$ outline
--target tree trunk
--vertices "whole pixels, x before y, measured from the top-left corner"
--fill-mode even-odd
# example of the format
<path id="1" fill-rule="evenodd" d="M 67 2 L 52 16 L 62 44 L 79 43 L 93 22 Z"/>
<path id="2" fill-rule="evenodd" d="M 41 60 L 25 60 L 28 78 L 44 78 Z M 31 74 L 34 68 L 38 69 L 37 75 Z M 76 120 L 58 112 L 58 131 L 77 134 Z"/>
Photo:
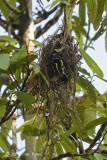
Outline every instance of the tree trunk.
<path id="1" fill-rule="evenodd" d="M 26 8 L 26 14 L 27 14 L 26 18 L 27 16 L 26 21 L 26 26 L 28 27 L 24 28 L 27 30 L 24 31 L 23 40 L 21 41 L 21 45 L 26 44 L 27 48 L 27 53 L 30 54 L 34 53 L 34 43 L 31 41 L 35 39 L 34 34 L 34 24 L 32 14 L 32 0 L 23 0 L 23 2 L 21 3 L 25 4 Z M 29 136 L 26 136 L 25 141 L 25 145 L 26 149 L 25 154 L 26 160 L 36 160 L 34 152 L 34 150 L 36 142 L 36 138 L 34 138 L 31 140 L 29 140 Z M 25 114 L 25 120 L 29 120 L 29 119 Z M 27 75 L 24 75 L 24 79 L 25 77 Z"/>

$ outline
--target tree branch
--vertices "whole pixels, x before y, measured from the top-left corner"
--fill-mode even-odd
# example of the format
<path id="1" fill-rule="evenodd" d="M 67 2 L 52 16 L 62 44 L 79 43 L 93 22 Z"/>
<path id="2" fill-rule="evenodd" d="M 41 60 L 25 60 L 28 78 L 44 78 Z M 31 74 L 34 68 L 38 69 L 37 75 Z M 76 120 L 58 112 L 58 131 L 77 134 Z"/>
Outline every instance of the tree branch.
<path id="1" fill-rule="evenodd" d="M 46 19 L 54 12 L 59 8 L 59 6 L 58 4 L 57 6 L 53 8 L 53 9 L 48 12 L 44 10 L 42 12 L 44 13 L 39 13 L 37 18 L 38 19 L 34 20 L 34 24 L 37 24 Z M 63 3 L 62 5 L 60 7 L 63 7 Z"/>
<path id="2" fill-rule="evenodd" d="M 8 110 L 7 109 L 2 119 L 1 119 L 1 121 L 0 121 L 0 127 L 3 123 L 6 122 L 7 120 L 9 120 L 17 108 L 17 105 L 14 107 L 14 105 L 7 106 L 9 107 Z M 14 108 L 13 108 L 14 107 Z M 12 109 L 13 109 L 13 110 Z M 11 112 L 11 113 L 10 112 Z M 9 113 L 10 113 L 10 114 Z M 9 115 L 8 114 L 9 114 Z"/>
<path id="3" fill-rule="evenodd" d="M 41 26 L 37 27 L 35 34 L 35 38 L 38 38 L 43 34 L 51 27 L 57 22 L 62 13 L 63 9 L 63 7 L 61 7 L 57 12 L 53 18 L 54 19 L 52 19 L 48 22 L 47 23 L 43 28 L 39 27 Z"/>
<path id="4" fill-rule="evenodd" d="M 91 45 L 89 44 L 93 43 L 91 42 L 96 40 L 104 33 L 105 29 L 106 25 L 107 27 L 107 17 L 105 17 L 101 24 L 100 28 L 98 30 L 95 34 L 91 39 L 89 43 L 88 46 L 85 47 L 84 48 L 85 51 L 88 47 L 89 46 Z"/>
<path id="5" fill-rule="evenodd" d="M 106 127 L 107 125 L 107 121 L 105 121 L 102 125 L 100 129 L 98 131 L 96 136 L 93 140 L 89 147 L 85 150 L 86 153 L 90 152 L 91 149 L 95 146 L 97 141 L 101 138 L 102 134 L 102 133 Z"/>
<path id="6" fill-rule="evenodd" d="M 80 157 L 86 156 L 93 155 L 93 153 L 85 154 L 73 154 L 69 152 L 67 153 L 62 154 L 57 157 L 50 159 L 51 160 L 59 160 L 63 158 L 71 157 L 72 158 L 78 156 L 82 156 Z"/>

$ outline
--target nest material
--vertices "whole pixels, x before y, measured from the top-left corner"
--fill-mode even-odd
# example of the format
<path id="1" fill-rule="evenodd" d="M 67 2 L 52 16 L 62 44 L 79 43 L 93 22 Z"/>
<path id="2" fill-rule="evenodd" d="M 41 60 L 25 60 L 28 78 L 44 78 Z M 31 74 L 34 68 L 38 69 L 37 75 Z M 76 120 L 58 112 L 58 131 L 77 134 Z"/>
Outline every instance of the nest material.
<path id="1" fill-rule="evenodd" d="M 52 37 L 48 40 L 47 45 L 45 45 L 42 51 L 41 56 L 40 63 L 41 71 L 45 74 L 47 79 L 51 84 L 53 83 L 59 86 L 63 83 L 67 84 L 68 83 L 69 83 L 71 78 L 72 78 L 74 73 L 78 74 L 77 73 L 77 67 L 80 63 L 80 59 L 81 57 L 78 53 L 78 45 L 74 43 L 74 38 L 69 36 L 68 37 L 65 41 L 63 37 L 63 34 L 59 34 L 54 37 Z M 55 68 L 55 62 L 58 63 L 62 63 L 63 64 L 59 64 L 59 71 L 61 66 L 62 68 L 63 70 L 62 77 L 60 74 Z M 64 65 L 62 66 L 60 65 Z"/>
<path id="2" fill-rule="evenodd" d="M 72 102 L 71 101 L 71 97 L 73 94 L 73 88 L 76 83 L 74 83 L 75 79 L 74 77 L 76 77 L 77 79 L 78 73 L 78 66 L 80 66 L 80 61 L 81 57 L 78 53 L 78 45 L 74 43 L 74 38 L 70 36 L 69 35 L 65 41 L 64 36 L 63 34 L 60 34 L 53 37 L 48 38 L 48 39 L 44 45 L 43 49 L 42 49 L 40 58 L 39 63 L 41 71 L 49 82 L 49 86 L 47 86 L 46 82 L 43 77 L 39 74 L 31 76 L 31 77 L 28 82 L 26 88 L 31 94 L 36 95 L 36 96 L 38 100 L 38 96 L 41 102 L 42 101 L 46 103 L 47 109 L 49 113 L 49 115 L 54 115 L 52 114 L 56 112 L 54 111 L 61 111 L 61 113 L 65 114 L 63 111 L 69 112 L 67 106 L 70 106 Z M 57 107 L 60 105 L 62 107 Z M 60 72 L 62 73 L 60 75 L 59 71 Z M 58 67 L 57 69 L 55 68 Z"/>
<path id="3" fill-rule="evenodd" d="M 46 82 L 41 75 L 34 75 L 30 78 L 28 83 L 27 85 L 27 89 L 30 89 L 30 93 L 34 94 L 32 95 L 37 95 L 40 90 L 43 94 L 49 91 L 50 88 L 55 91 L 55 92 L 60 93 L 63 89 L 68 88 L 67 92 L 72 90 L 71 88 L 73 85 L 74 77 L 74 73 L 77 77 L 78 73 L 77 69 L 80 64 L 80 61 L 81 57 L 78 53 L 78 45 L 74 43 L 74 38 L 70 36 L 65 40 L 64 41 L 64 37 L 63 33 L 62 33 L 53 37 L 49 37 L 47 41 L 45 43 L 43 49 L 42 49 L 40 58 L 39 63 L 41 70 L 41 71 L 49 82 L 49 86 L 48 88 Z M 55 65 L 56 63 L 60 63 L 58 67 L 59 67 L 59 72 L 54 68 L 56 67 Z M 59 74 L 60 70 L 62 70 L 62 75 Z M 62 87 L 63 84 L 63 88 Z M 61 87 L 61 90 L 60 89 Z"/>

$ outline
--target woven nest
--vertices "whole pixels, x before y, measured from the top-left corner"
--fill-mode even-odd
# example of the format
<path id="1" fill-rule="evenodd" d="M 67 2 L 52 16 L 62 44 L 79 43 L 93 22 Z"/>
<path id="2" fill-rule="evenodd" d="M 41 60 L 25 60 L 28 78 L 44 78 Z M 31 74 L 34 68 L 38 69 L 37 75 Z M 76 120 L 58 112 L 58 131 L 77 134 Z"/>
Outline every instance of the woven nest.
<path id="1" fill-rule="evenodd" d="M 74 38 L 69 36 L 65 41 L 63 37 L 63 34 L 59 34 L 54 37 L 50 37 L 46 43 L 48 44 L 44 45 L 41 55 L 40 62 L 41 71 L 43 72 L 47 79 L 50 83 L 50 84 L 54 84 L 56 87 L 61 85 L 62 83 L 64 84 L 68 84 L 73 76 L 75 72 L 76 75 L 78 73 L 77 68 L 80 64 L 80 61 L 81 57 L 78 53 L 78 45 L 74 43 Z M 56 72 L 54 64 L 55 61 L 59 61 L 60 60 L 63 64 L 63 76 L 60 76 L 58 72 Z"/>
<path id="2" fill-rule="evenodd" d="M 42 96 L 48 92 L 50 92 L 50 87 L 52 91 L 56 91 L 53 93 L 58 93 L 56 94 L 60 96 L 55 97 L 56 99 L 60 97 L 64 97 L 61 95 L 61 91 L 63 94 L 63 90 L 67 89 L 67 97 L 70 97 L 72 94 L 73 83 L 74 79 L 74 74 L 77 78 L 78 72 L 78 66 L 80 66 L 80 61 L 81 57 L 78 53 L 78 45 L 74 43 L 74 38 L 70 36 L 67 37 L 65 41 L 63 33 L 62 33 L 52 37 L 50 37 L 45 41 L 43 49 L 42 49 L 39 61 L 39 63 L 41 71 L 49 83 L 49 86 L 47 86 L 46 82 L 42 76 L 40 75 L 33 75 L 33 78 L 30 79 L 28 83 L 28 87 L 27 87 L 33 95 L 37 95 L 38 93 L 42 95 Z M 55 61 L 59 63 L 59 62 L 64 64 L 60 64 L 60 68 L 61 66 L 63 69 L 62 77 L 56 69 L 55 71 Z"/>

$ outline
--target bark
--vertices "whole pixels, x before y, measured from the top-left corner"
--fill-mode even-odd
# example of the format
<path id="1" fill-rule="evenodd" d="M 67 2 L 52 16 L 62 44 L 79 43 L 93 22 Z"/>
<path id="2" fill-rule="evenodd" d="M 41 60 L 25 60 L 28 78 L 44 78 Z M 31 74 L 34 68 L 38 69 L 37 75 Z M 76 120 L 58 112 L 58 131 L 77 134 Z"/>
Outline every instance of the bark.
<path id="1" fill-rule="evenodd" d="M 23 0 L 23 2 L 21 3 L 25 4 L 26 10 L 26 12 L 28 19 L 25 20 L 28 20 L 28 24 L 26 21 L 27 26 L 26 24 L 27 28 L 25 28 L 23 35 L 23 40 L 25 41 L 21 41 L 26 44 L 27 48 L 27 53 L 30 54 L 34 53 L 34 45 L 32 41 L 33 40 L 35 39 L 34 34 L 34 23 L 32 15 L 32 0 Z M 26 136 L 25 139 L 25 143 L 26 141 L 25 146 L 26 147 L 25 158 L 27 160 L 36 160 L 34 152 L 34 150 L 36 142 L 36 138 L 34 138 L 31 140 L 29 140 L 29 136 Z M 28 120 L 29 119 L 25 114 L 25 120 Z M 24 75 L 24 79 L 26 76 L 27 75 Z"/>

